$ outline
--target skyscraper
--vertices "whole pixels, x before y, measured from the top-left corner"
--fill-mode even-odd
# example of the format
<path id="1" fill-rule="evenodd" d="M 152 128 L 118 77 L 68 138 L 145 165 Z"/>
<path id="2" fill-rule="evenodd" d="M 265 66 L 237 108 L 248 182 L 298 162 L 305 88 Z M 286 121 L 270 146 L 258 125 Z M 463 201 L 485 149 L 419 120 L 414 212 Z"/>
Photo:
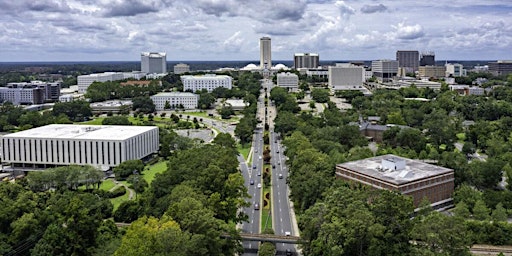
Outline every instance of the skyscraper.
<path id="1" fill-rule="evenodd" d="M 406 51 L 400 50 L 396 52 L 396 60 L 397 60 L 399 64 L 399 68 L 403 68 L 408 72 L 414 72 L 418 70 L 419 62 L 419 52 L 417 51 Z"/>
<path id="2" fill-rule="evenodd" d="M 294 56 L 294 67 L 295 69 L 304 68 L 312 69 L 313 68 L 318 68 L 319 64 L 319 55 L 316 53 L 296 53 Z"/>
<path id="3" fill-rule="evenodd" d="M 164 52 L 142 52 L 141 55 L 141 71 L 145 73 L 151 74 L 155 73 L 159 74 L 163 73 L 167 73 L 166 58 L 166 53 Z"/>
<path id="4" fill-rule="evenodd" d="M 272 67 L 271 52 L 271 38 L 269 37 L 264 37 L 260 38 L 260 68 L 263 69 L 268 69 L 268 70 Z"/>

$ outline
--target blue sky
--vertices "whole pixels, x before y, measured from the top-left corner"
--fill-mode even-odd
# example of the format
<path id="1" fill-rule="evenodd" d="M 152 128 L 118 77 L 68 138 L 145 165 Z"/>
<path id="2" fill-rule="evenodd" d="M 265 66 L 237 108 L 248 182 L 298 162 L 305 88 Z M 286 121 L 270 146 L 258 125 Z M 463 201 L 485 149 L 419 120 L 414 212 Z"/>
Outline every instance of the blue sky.
<path id="1" fill-rule="evenodd" d="M 359 0 L 335 1 L 317 0 L 107 0 L 18 0 L 14 1 L 0 1 L 0 62 L 17 61 L 89 61 L 140 60 L 140 51 L 166 51 L 168 61 L 205 60 L 259 60 L 259 37 L 266 36 L 272 37 L 272 52 L 274 60 L 291 60 L 295 52 L 319 52 L 321 60 L 353 60 L 394 59 L 396 50 L 435 51 L 436 59 L 479 60 L 512 59 L 512 0 L 455 0 L 421 1 L 403 0 L 399 1 Z"/>

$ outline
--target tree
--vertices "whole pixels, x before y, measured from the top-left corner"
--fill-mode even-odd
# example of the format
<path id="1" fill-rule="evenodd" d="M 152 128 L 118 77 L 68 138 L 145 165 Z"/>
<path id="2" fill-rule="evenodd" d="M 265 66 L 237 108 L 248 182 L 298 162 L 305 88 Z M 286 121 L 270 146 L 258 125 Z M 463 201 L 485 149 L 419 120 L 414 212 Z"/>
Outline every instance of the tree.
<path id="1" fill-rule="evenodd" d="M 263 242 L 260 246 L 258 251 L 258 255 L 261 256 L 274 256 L 276 252 L 276 247 L 273 243 L 269 242 Z"/>
<path id="2" fill-rule="evenodd" d="M 215 98 L 212 94 L 207 92 L 208 91 L 204 91 L 199 94 L 199 98 L 198 105 L 200 109 L 210 109 L 213 103 L 215 103 Z"/>
<path id="3" fill-rule="evenodd" d="M 321 103 L 327 103 L 329 100 L 329 91 L 324 89 L 313 89 L 311 92 L 311 96 L 314 101 Z"/>
<path id="4" fill-rule="evenodd" d="M 232 137 L 232 136 L 227 133 L 220 133 L 214 138 L 213 143 L 221 146 L 224 147 L 232 149 L 236 149 L 236 143 Z"/>
<path id="5" fill-rule="evenodd" d="M 92 112 L 88 102 L 84 101 L 73 101 L 69 102 L 61 102 L 55 103 L 54 108 L 53 106 L 52 112 L 53 116 L 59 116 L 64 113 L 70 120 L 77 122 L 81 122 L 86 120 L 92 116 Z"/>
<path id="6" fill-rule="evenodd" d="M 133 102 L 132 106 L 132 110 L 141 112 L 147 114 L 155 112 L 155 105 L 149 96 L 139 96 L 141 97 L 137 97 L 133 98 L 132 102 Z"/>
<path id="7" fill-rule="evenodd" d="M 498 221 L 503 222 L 507 221 L 508 215 L 506 209 L 504 208 L 502 203 L 501 202 L 497 204 L 495 208 L 492 212 L 491 217 L 492 220 L 498 222 Z"/>
<path id="8" fill-rule="evenodd" d="M 478 220 L 488 220 L 490 211 L 485 204 L 483 200 L 477 200 L 473 208 L 473 217 Z"/>
<path id="9" fill-rule="evenodd" d="M 453 211 L 455 215 L 455 217 L 459 217 L 465 219 L 469 218 L 471 214 L 466 203 L 463 201 L 459 201 L 461 202 L 457 203 Z"/>
<path id="10" fill-rule="evenodd" d="M 167 99 L 164 106 L 164 110 L 172 109 L 171 108 L 171 106 L 169 101 Z"/>
<path id="11" fill-rule="evenodd" d="M 134 174 L 141 174 L 144 169 L 144 165 L 142 161 L 140 160 L 128 160 L 124 162 L 114 168 L 114 173 L 116 177 L 116 179 L 125 179 L 131 175 Z"/>
<path id="12" fill-rule="evenodd" d="M 232 115 L 234 115 L 234 111 L 231 106 L 227 105 L 228 106 L 224 105 L 219 111 L 219 115 L 220 114 L 222 119 L 227 119 L 231 118 Z"/>
<path id="13" fill-rule="evenodd" d="M 149 186 L 146 180 L 138 174 L 132 174 L 127 178 L 127 182 L 131 184 L 133 188 L 137 193 L 141 193 Z"/>
<path id="14" fill-rule="evenodd" d="M 112 117 L 108 117 L 102 120 L 102 125 L 132 125 L 127 116 L 110 116 Z"/>

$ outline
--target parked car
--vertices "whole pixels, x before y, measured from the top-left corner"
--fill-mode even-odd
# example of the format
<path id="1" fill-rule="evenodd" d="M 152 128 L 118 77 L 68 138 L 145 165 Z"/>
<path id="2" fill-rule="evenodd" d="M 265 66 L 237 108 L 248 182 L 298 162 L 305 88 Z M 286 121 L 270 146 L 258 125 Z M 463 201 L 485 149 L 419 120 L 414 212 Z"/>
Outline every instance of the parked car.
<path id="1" fill-rule="evenodd" d="M 258 183 L 257 188 L 261 188 L 262 187 L 261 183 Z"/>

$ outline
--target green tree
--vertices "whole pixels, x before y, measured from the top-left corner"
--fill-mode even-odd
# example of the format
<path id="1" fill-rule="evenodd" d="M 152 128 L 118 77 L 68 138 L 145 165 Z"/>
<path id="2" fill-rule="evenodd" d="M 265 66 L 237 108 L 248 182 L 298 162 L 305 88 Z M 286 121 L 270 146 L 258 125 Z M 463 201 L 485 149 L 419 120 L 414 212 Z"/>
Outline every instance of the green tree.
<path id="1" fill-rule="evenodd" d="M 114 173 L 116 177 L 116 179 L 125 179 L 131 175 L 134 174 L 141 174 L 144 169 L 144 165 L 142 161 L 140 160 L 128 160 L 124 162 L 123 162 L 114 168 Z"/>
<path id="2" fill-rule="evenodd" d="M 141 176 L 138 174 L 132 174 L 127 178 L 127 182 L 130 183 L 133 188 L 137 193 L 141 193 L 145 191 L 145 190 L 149 185 L 145 179 Z"/>
<path id="3" fill-rule="evenodd" d="M 488 208 L 485 204 L 483 200 L 477 200 L 473 208 L 473 217 L 478 220 L 488 220 L 489 218 L 490 211 Z"/>
<path id="4" fill-rule="evenodd" d="M 52 110 L 52 114 L 55 116 L 59 116 L 62 114 L 66 115 L 69 119 L 76 122 L 80 122 L 86 120 L 92 116 L 92 112 L 88 102 L 84 101 L 72 101 L 70 102 L 59 102 L 55 104 Z"/>
<path id="5" fill-rule="evenodd" d="M 155 105 L 149 96 L 140 96 L 142 97 L 137 97 L 133 98 L 132 102 L 133 102 L 132 106 L 132 110 L 141 112 L 147 114 L 155 112 Z"/>
<path id="6" fill-rule="evenodd" d="M 212 94 L 207 92 L 208 91 L 204 91 L 199 94 L 199 98 L 198 105 L 200 109 L 210 109 L 213 103 L 214 104 L 215 102 L 215 98 Z"/>
<path id="7" fill-rule="evenodd" d="M 110 116 L 112 117 L 108 117 L 102 120 L 102 125 L 132 125 L 127 116 Z"/>
<path id="8" fill-rule="evenodd" d="M 456 217 L 459 217 L 465 219 L 469 218 L 471 214 L 467 205 L 464 201 L 459 201 L 461 202 L 457 203 L 453 211 Z"/>
<path id="9" fill-rule="evenodd" d="M 267 242 L 263 242 L 260 246 L 258 251 L 258 255 L 261 256 L 274 256 L 276 252 L 276 247 L 273 243 Z"/>
<path id="10" fill-rule="evenodd" d="M 227 119 L 231 118 L 232 115 L 234 115 L 234 111 L 231 106 L 227 105 L 228 106 L 224 105 L 219 111 L 219 115 L 220 114 L 222 119 Z"/>
<path id="11" fill-rule="evenodd" d="M 315 101 L 321 103 L 327 103 L 329 100 L 329 91 L 324 89 L 313 89 L 311 92 L 311 98 Z"/>
<path id="12" fill-rule="evenodd" d="M 491 219 L 498 222 L 498 221 L 503 222 L 507 221 L 508 215 L 506 209 L 504 208 L 502 202 L 498 203 L 493 211 L 492 210 Z"/>
<path id="13" fill-rule="evenodd" d="M 220 133 L 214 138 L 213 143 L 221 146 L 224 147 L 232 149 L 236 149 L 236 143 L 232 136 L 227 133 Z"/>

